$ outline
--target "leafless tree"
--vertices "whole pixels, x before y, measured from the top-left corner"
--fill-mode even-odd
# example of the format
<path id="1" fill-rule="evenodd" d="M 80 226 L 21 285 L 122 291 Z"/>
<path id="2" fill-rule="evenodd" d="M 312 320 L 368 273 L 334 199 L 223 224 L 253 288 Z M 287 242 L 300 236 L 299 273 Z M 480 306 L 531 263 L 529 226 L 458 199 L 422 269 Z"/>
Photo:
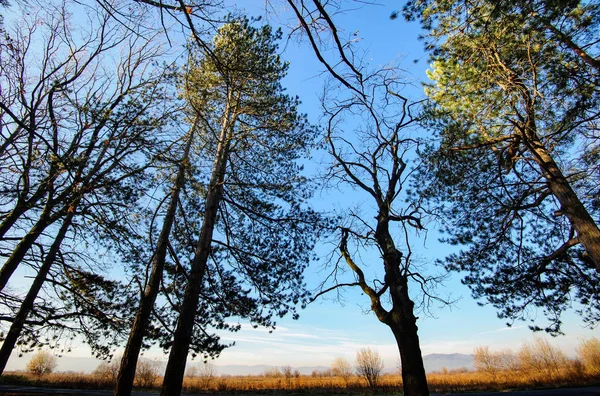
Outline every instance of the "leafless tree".
<path id="1" fill-rule="evenodd" d="M 378 352 L 368 348 L 363 348 L 357 352 L 356 359 L 356 370 L 358 375 L 364 378 L 367 382 L 369 387 L 375 388 L 378 384 L 384 368 L 383 361 Z"/>
<path id="2" fill-rule="evenodd" d="M 82 234 L 87 236 L 86 243 L 105 235 L 125 230 L 129 211 L 143 188 L 144 173 L 159 151 L 161 131 L 170 118 L 162 85 L 166 77 L 164 69 L 151 66 L 164 53 L 157 42 L 145 36 L 141 25 L 121 26 L 102 11 L 86 8 L 87 26 L 73 24 L 69 16 L 70 2 L 57 5 L 49 4 L 32 18 L 24 18 L 20 28 L 6 34 L 3 50 L 10 55 L 11 61 L 2 60 L 1 95 L 0 102 L 3 142 L 0 152 L 0 167 L 8 171 L 0 184 L 3 210 L 0 214 L 2 251 L 6 258 L 0 271 L 0 288 L 4 288 L 17 267 L 24 262 L 31 263 L 36 275 L 24 300 L 17 303 L 15 312 L 4 319 L 12 323 L 0 351 L 0 373 L 3 369 L 13 348 L 26 326 L 56 326 L 62 321 L 79 322 L 79 330 L 86 328 L 86 315 L 108 322 L 109 316 L 100 315 L 102 304 L 90 297 L 101 288 L 116 290 L 115 286 L 93 271 L 84 270 L 95 261 L 75 246 Z M 34 304 L 45 284 L 56 291 L 57 299 L 71 299 L 70 308 L 57 310 L 46 305 L 37 310 Z M 109 305 L 127 296 L 112 296 Z M 102 334 L 88 333 L 97 342 Z M 65 332 L 77 326 L 64 325 Z M 82 264 L 84 256 L 91 259 Z M 31 45 L 38 40 L 43 45 Z"/>
<path id="3" fill-rule="evenodd" d="M 338 357 L 333 361 L 332 365 L 332 369 L 335 375 L 342 377 L 346 386 L 348 386 L 350 379 L 353 374 L 353 369 L 351 364 L 348 360 L 343 357 Z"/>

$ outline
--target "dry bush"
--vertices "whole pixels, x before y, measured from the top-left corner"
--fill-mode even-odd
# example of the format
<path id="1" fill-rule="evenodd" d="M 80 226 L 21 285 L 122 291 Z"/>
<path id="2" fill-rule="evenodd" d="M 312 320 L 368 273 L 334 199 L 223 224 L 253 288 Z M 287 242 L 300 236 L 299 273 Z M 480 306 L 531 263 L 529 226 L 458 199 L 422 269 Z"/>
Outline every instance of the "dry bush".
<path id="1" fill-rule="evenodd" d="M 488 374 L 481 372 L 458 372 L 449 369 L 446 374 L 428 373 L 429 388 L 432 393 L 460 393 L 542 388 L 556 388 L 570 386 L 582 387 L 597 383 L 597 376 L 583 372 L 576 361 L 568 361 L 572 365 L 560 370 L 559 374 L 552 378 L 542 373 L 515 372 L 506 370 L 500 371 L 494 381 Z M 228 392 L 232 394 L 272 394 L 276 391 L 284 389 L 284 378 L 272 378 L 261 376 L 237 376 L 217 377 L 210 390 L 199 389 L 196 377 L 185 377 L 184 382 L 185 392 L 194 391 L 200 393 Z M 6 380 L 13 377 L 17 383 L 43 385 L 55 388 L 84 389 L 108 389 L 112 386 L 98 376 L 73 373 L 49 374 L 41 377 L 22 373 L 18 376 L 8 373 L 2 377 Z M 365 394 L 366 382 L 355 380 L 346 389 L 344 379 L 338 376 L 328 377 L 315 377 L 302 375 L 294 381 L 294 394 Z M 379 378 L 376 393 L 396 394 L 402 381 L 400 375 L 386 375 Z M 80 394 L 87 394 L 83 390 Z"/>
<path id="2" fill-rule="evenodd" d="M 331 377 L 335 376 L 335 375 L 332 369 L 326 369 L 322 370 L 313 370 L 311 374 L 311 376 L 318 378 L 324 378 Z"/>
<path id="3" fill-rule="evenodd" d="M 186 376 L 189 378 L 194 378 L 196 383 L 197 387 L 204 390 L 207 390 L 211 388 L 216 377 L 217 373 L 216 369 L 214 365 L 208 362 L 204 362 L 197 365 L 190 366 L 186 372 Z"/>
<path id="4" fill-rule="evenodd" d="M 356 361 L 356 370 L 358 375 L 364 377 L 367 382 L 369 387 L 374 388 L 378 385 L 384 366 L 383 361 L 377 351 L 374 351 L 369 348 L 363 348 L 357 352 Z"/>
<path id="5" fill-rule="evenodd" d="M 502 369 L 501 364 L 501 360 L 499 354 L 491 351 L 488 346 L 480 346 L 475 348 L 473 353 L 474 359 L 474 367 L 476 371 L 485 373 L 495 379 L 499 371 Z"/>
<path id="6" fill-rule="evenodd" d="M 110 382 L 112 384 L 116 384 L 117 379 L 121 360 L 122 356 L 119 355 L 107 362 L 105 361 L 100 363 L 92 373 L 92 375 L 96 376 L 100 379 L 104 381 Z"/>
<path id="7" fill-rule="evenodd" d="M 39 376 L 52 373 L 58 364 L 57 359 L 54 355 L 49 352 L 44 350 L 40 350 L 35 354 L 33 356 L 27 364 L 26 367 L 27 371 L 37 376 Z"/>
<path id="8" fill-rule="evenodd" d="M 596 338 L 592 338 L 587 340 L 582 340 L 576 350 L 578 358 L 587 371 L 593 374 L 600 374 L 600 341 Z"/>
<path id="9" fill-rule="evenodd" d="M 567 366 L 567 359 L 560 349 L 551 345 L 546 339 L 539 337 L 535 337 L 533 342 L 524 342 L 518 353 L 521 369 L 523 371 L 533 373 L 542 373 L 552 378 L 558 375 L 561 369 Z"/>
<path id="10" fill-rule="evenodd" d="M 135 385 L 142 388 L 150 388 L 154 387 L 155 383 L 160 375 L 160 363 L 155 360 L 146 359 L 142 358 L 138 362 L 136 369 L 135 378 Z"/>
<path id="11" fill-rule="evenodd" d="M 346 359 L 342 357 L 337 357 L 332 364 L 332 370 L 334 375 L 341 377 L 344 381 L 347 387 L 349 382 L 353 374 L 353 368 L 350 362 Z"/>
<path id="12" fill-rule="evenodd" d="M 277 367 L 272 367 L 274 368 L 267 369 L 263 374 L 264 377 L 269 378 L 279 378 L 283 375 L 281 373 Z"/>
<path id="13" fill-rule="evenodd" d="M 287 366 L 282 367 L 281 371 L 285 379 L 287 387 L 291 389 L 292 385 L 293 371 L 291 366 L 287 365 Z"/>
<path id="14" fill-rule="evenodd" d="M 521 370 L 520 369 L 521 364 L 518 356 L 512 351 L 507 349 L 497 352 L 500 362 L 500 366 L 502 370 L 515 371 Z"/>
<path id="15" fill-rule="evenodd" d="M 474 366 L 476 371 L 485 373 L 494 379 L 498 374 L 500 372 L 505 370 L 514 371 L 519 370 L 520 366 L 519 358 L 510 350 L 494 351 L 490 351 L 489 347 L 485 346 L 475 347 L 473 355 L 474 357 Z"/>

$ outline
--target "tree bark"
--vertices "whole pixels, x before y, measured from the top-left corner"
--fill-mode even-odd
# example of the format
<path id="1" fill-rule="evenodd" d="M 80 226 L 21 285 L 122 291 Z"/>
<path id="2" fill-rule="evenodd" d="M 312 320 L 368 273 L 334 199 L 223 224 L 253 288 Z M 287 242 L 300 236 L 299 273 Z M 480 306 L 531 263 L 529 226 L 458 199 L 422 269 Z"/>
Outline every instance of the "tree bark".
<path id="1" fill-rule="evenodd" d="M 534 143 L 534 153 L 539 160 L 541 166 L 546 177 L 549 188 L 561 205 L 561 212 L 566 216 L 577 233 L 577 237 L 579 241 L 592 261 L 597 271 L 600 272 L 600 230 L 592 217 L 589 213 L 552 157 L 543 146 Z"/>
<path id="2" fill-rule="evenodd" d="M 537 134 L 537 130 L 532 105 L 528 106 L 528 119 L 524 129 L 524 133 L 529 150 L 533 155 L 541 170 L 547 182 L 549 189 L 559 202 L 561 206 L 560 212 L 566 216 L 577 233 L 577 238 L 585 250 L 595 267 L 596 271 L 600 272 L 600 229 L 571 186 L 569 182 L 550 153 L 542 143 Z"/>
<path id="3" fill-rule="evenodd" d="M 39 236 L 52 222 L 52 220 L 50 216 L 48 207 L 46 207 L 37 222 L 30 230 L 20 241 L 15 248 L 0 270 L 0 291 L 2 291 L 7 284 L 10 278 L 22 261 L 26 254 L 33 245 Z"/>
<path id="4" fill-rule="evenodd" d="M 392 302 L 392 307 L 384 322 L 390 327 L 396 340 L 399 350 L 402 368 L 403 388 L 404 396 L 428 396 L 429 392 L 418 336 L 418 329 L 414 312 L 414 303 L 410 298 L 408 291 L 408 284 L 407 269 L 402 264 L 402 253 L 396 249 L 394 241 L 389 232 L 389 215 L 388 206 L 385 202 L 380 208 L 375 236 L 378 244 L 382 251 L 385 270 L 385 282 L 388 286 Z"/>
<path id="5" fill-rule="evenodd" d="M 393 298 L 403 300 L 402 310 L 392 310 L 388 324 L 393 333 L 397 343 L 400 355 L 402 370 L 403 390 L 405 396 L 428 396 L 429 393 L 420 344 L 418 334 L 418 329 L 413 311 L 414 304 L 409 297 L 407 292 L 402 292 L 402 295 L 397 295 Z M 403 289 L 407 291 L 407 286 Z"/>
<path id="6" fill-rule="evenodd" d="M 21 333 L 28 315 L 33 308 L 35 300 L 50 270 L 56 259 L 57 254 L 75 215 L 75 206 L 72 205 L 60 228 L 49 251 L 32 284 L 19 310 L 12 323 L 0 350 L 0 376 L 5 368 L 12 351 Z"/>
<path id="7" fill-rule="evenodd" d="M 572 41 L 567 35 L 550 23 L 546 21 L 545 25 L 557 38 L 559 42 L 560 42 L 567 46 L 571 51 L 582 59 L 586 63 L 600 72 L 600 61 L 594 58 L 590 55 L 582 48 Z"/>
<path id="8" fill-rule="evenodd" d="M 205 202 L 205 209 L 203 222 L 191 267 L 189 275 L 189 279 L 182 304 L 166 369 L 161 392 L 161 396 L 176 396 L 181 394 L 182 385 L 195 319 L 203 279 L 209 254 L 220 201 L 222 197 L 224 176 L 227 165 L 231 140 L 232 127 L 235 122 L 235 118 L 228 104 L 222 125 L 210 182 Z M 232 100 L 229 94 L 228 103 Z"/>
<path id="9" fill-rule="evenodd" d="M 170 234 L 176 215 L 180 192 L 185 183 L 185 174 L 189 160 L 189 154 L 196 126 L 195 122 L 191 130 L 181 159 L 178 167 L 178 171 L 173 189 L 172 189 L 167 210 L 152 262 L 151 273 L 148 282 L 141 298 L 121 362 L 114 394 L 116 396 L 129 396 L 132 392 L 137 364 L 143 340 L 159 290 L 162 278 Z"/>

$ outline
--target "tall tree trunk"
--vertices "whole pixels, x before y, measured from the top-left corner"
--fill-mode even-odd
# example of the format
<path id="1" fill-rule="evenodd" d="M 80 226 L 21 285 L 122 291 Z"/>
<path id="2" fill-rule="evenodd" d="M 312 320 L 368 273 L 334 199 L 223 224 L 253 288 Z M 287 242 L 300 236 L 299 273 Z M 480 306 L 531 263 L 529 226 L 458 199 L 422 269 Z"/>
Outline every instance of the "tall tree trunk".
<path id="1" fill-rule="evenodd" d="M 152 262 L 151 273 L 140 301 L 121 362 L 114 394 L 116 396 L 131 395 L 138 360 L 144 336 L 159 290 L 163 274 L 170 234 L 176 215 L 180 192 L 186 181 L 185 174 L 189 160 L 189 154 L 196 126 L 195 121 L 188 137 L 182 158 L 179 163 L 177 176 L 169 199 L 169 203 Z"/>
<path id="2" fill-rule="evenodd" d="M 583 61 L 600 72 L 600 61 L 592 56 L 574 42 L 564 33 L 549 22 L 545 22 L 545 26 L 554 34 L 558 41 L 562 43 L 566 46 L 575 54 L 580 57 Z"/>
<path id="3" fill-rule="evenodd" d="M 403 257 L 401 252 L 396 249 L 394 241 L 389 232 L 389 217 L 388 204 L 380 205 L 380 211 L 375 236 L 377 243 L 383 252 L 383 258 L 385 270 L 385 282 L 388 287 L 392 302 L 392 307 L 389 313 L 385 318 L 384 323 L 388 325 L 394 334 L 399 350 L 402 368 L 403 388 L 404 396 L 428 396 L 429 392 L 418 336 L 418 329 L 414 312 L 414 302 L 410 299 L 408 288 L 407 268 L 402 265 Z"/>
<path id="4" fill-rule="evenodd" d="M 50 190 L 53 191 L 53 184 L 57 174 L 54 170 L 54 166 L 51 167 L 51 175 L 46 177 L 40 184 L 32 196 L 27 199 L 23 198 L 27 193 L 27 191 L 21 193 L 14 208 L 11 211 L 3 220 L 0 224 L 0 240 L 7 233 L 21 216 L 29 210 L 33 208 L 38 201 Z"/>
<path id="5" fill-rule="evenodd" d="M 28 315 L 33 308 L 35 300 L 50 270 L 56 259 L 57 254 L 75 215 L 76 202 L 70 208 L 55 238 L 53 243 L 44 260 L 19 310 L 12 323 L 0 350 L 0 376 L 5 368 L 12 351 L 21 333 Z"/>
<path id="6" fill-rule="evenodd" d="M 13 251 L 0 270 L 0 291 L 2 291 L 7 284 L 10 278 L 22 261 L 26 254 L 33 245 L 39 236 L 53 221 L 50 216 L 49 204 L 47 204 L 39 219 L 26 235 L 22 238 Z"/>
<path id="7" fill-rule="evenodd" d="M 189 278 L 181 308 L 166 369 L 161 392 L 161 396 L 180 396 L 188 352 L 193 330 L 200 292 L 212 241 L 212 237 L 223 190 L 223 182 L 228 160 L 232 129 L 235 119 L 228 104 L 223 122 L 211 177 L 205 202 L 205 209 L 203 222 L 190 271 Z M 229 94 L 228 103 L 230 103 L 231 97 Z"/>
<path id="8" fill-rule="evenodd" d="M 414 305 L 413 301 L 408 297 L 407 287 L 404 287 L 399 295 L 394 296 L 393 299 L 402 300 L 402 307 L 396 310 L 392 310 L 388 324 L 394 335 L 399 350 L 402 369 L 403 388 L 405 396 L 428 396 L 429 392 L 427 382 L 418 335 L 418 328 L 416 324 L 416 318 L 413 313 Z M 404 284 L 407 285 L 405 277 Z"/>
<path id="9" fill-rule="evenodd" d="M 26 212 L 29 208 L 24 201 L 19 200 L 13 209 L 4 219 L 0 225 L 0 239 L 4 237 L 4 236 L 13 226 L 22 214 Z"/>
<path id="10" fill-rule="evenodd" d="M 597 271 L 600 272 L 600 229 L 581 201 L 554 159 L 551 154 L 537 136 L 534 111 L 532 105 L 529 108 L 528 121 L 524 129 L 524 133 L 529 151 L 532 153 L 543 173 L 549 188 L 552 193 L 557 199 L 561 206 L 560 212 L 566 216 L 577 233 L 578 240 L 584 248 L 589 257 L 593 263 Z"/>

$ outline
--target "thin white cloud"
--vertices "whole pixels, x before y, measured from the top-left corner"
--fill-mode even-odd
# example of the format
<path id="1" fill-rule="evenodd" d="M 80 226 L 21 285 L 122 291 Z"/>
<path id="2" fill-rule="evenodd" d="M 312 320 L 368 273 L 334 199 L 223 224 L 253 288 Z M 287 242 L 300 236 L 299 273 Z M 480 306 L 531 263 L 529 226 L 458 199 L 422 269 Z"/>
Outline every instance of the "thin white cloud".
<path id="1" fill-rule="evenodd" d="M 527 328 L 527 326 L 525 325 L 519 325 L 521 326 L 504 327 L 489 331 L 487 331 L 474 334 L 477 335 L 483 335 L 497 333 L 509 331 L 511 331 L 523 328 Z"/>

